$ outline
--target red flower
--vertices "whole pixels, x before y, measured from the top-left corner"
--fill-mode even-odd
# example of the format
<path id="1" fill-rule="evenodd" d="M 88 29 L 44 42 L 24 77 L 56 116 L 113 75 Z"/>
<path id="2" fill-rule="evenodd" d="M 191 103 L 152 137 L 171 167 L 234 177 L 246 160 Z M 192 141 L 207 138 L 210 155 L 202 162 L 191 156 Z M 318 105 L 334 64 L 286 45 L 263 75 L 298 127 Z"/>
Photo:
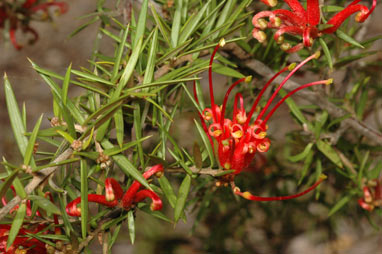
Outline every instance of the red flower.
<path id="1" fill-rule="evenodd" d="M 7 250 L 6 247 L 9 233 L 11 226 L 4 224 L 0 224 L 0 253 L 9 254 L 47 254 L 46 244 L 35 238 L 27 235 L 30 234 L 36 234 L 40 232 L 44 234 L 50 233 L 47 229 L 47 225 L 43 223 L 40 223 L 36 225 L 32 225 L 26 222 L 20 229 L 14 241 L 11 246 Z M 28 200 L 26 204 L 27 209 L 25 214 L 29 217 L 32 216 L 32 212 L 30 200 Z M 53 203 L 53 198 L 50 192 L 46 192 L 44 197 L 48 197 Z M 58 217 L 55 213 L 53 216 L 55 225 L 59 224 Z M 59 235 L 61 232 L 60 228 L 57 226 L 55 228 L 55 234 Z M 4 206 L 7 204 L 5 197 L 3 197 L 2 202 Z M 19 208 L 18 204 L 12 209 L 11 213 Z M 41 216 L 40 212 L 36 211 L 36 216 Z M 12 191 L 15 193 L 14 187 L 11 186 Z"/>
<path id="2" fill-rule="evenodd" d="M 0 29 L 4 27 L 6 20 L 9 20 L 10 25 L 9 30 L 9 36 L 12 43 L 14 47 L 19 51 L 22 47 L 19 43 L 18 45 L 15 35 L 17 29 L 21 28 L 23 33 L 30 33 L 33 35 L 33 39 L 29 42 L 32 44 L 38 40 L 38 34 L 33 28 L 29 26 L 29 23 L 32 18 L 35 19 L 36 15 L 40 15 L 39 16 L 38 20 L 44 20 L 48 15 L 48 9 L 52 6 L 58 7 L 58 13 L 62 14 L 66 12 L 68 8 L 66 3 L 62 2 L 55 2 L 55 0 L 40 4 L 37 0 L 26 0 L 22 6 L 17 8 L 11 5 L 6 3 L 0 4 Z"/>
<path id="3" fill-rule="evenodd" d="M 269 28 L 275 28 L 277 31 L 274 36 L 275 41 L 280 44 L 283 50 L 289 53 L 295 52 L 303 48 L 312 46 L 314 39 L 324 34 L 334 33 L 345 20 L 351 15 L 356 12 L 359 12 L 355 17 L 356 22 L 364 22 L 373 11 L 375 9 L 377 1 L 373 0 L 372 6 L 369 10 L 365 5 L 357 4 L 362 0 L 355 0 L 344 9 L 331 18 L 326 24 L 330 26 L 321 30 L 317 27 L 320 22 L 320 12 L 318 0 L 307 0 L 307 9 L 305 10 L 298 0 L 284 0 L 289 6 L 292 11 L 281 9 L 270 11 L 264 11 L 260 12 L 253 17 L 252 22 L 255 27 L 253 30 L 253 37 L 262 42 L 266 42 L 266 35 L 262 30 Z M 289 43 L 284 42 L 283 33 L 302 36 L 303 42 L 292 47 Z M 262 0 L 266 4 L 273 7 L 277 4 L 277 0 L 270 1 Z M 264 18 L 269 17 L 269 23 Z"/>
<path id="4" fill-rule="evenodd" d="M 162 202 L 158 195 L 154 192 L 150 190 L 139 190 L 141 186 L 139 182 L 135 180 L 124 195 L 123 191 L 120 185 L 115 179 L 111 178 L 107 178 L 105 182 L 105 195 L 91 194 L 88 195 L 88 201 L 98 203 L 110 207 L 118 207 L 123 208 L 127 210 L 131 209 L 134 204 L 140 202 L 146 198 L 152 199 L 151 210 L 160 210 L 162 207 Z M 81 216 L 81 209 L 77 205 L 81 203 L 81 197 L 78 197 L 67 205 L 66 212 L 71 216 Z M 143 174 L 143 178 L 147 179 L 155 174 L 160 177 L 163 172 L 163 166 L 159 164 L 154 166 Z"/>
<path id="5" fill-rule="evenodd" d="M 366 186 L 363 187 L 363 191 L 364 197 L 358 200 L 359 205 L 364 209 L 370 211 L 371 211 L 376 207 L 382 207 L 382 185 L 381 180 L 376 180 L 376 183 L 371 186 L 370 187 Z"/>
<path id="6" fill-rule="evenodd" d="M 9 254 L 46 254 L 47 252 L 45 243 L 38 240 L 27 235 L 28 234 L 36 234 L 44 230 L 46 226 L 42 224 L 38 224 L 33 230 L 21 228 L 12 245 L 7 249 L 6 248 L 9 233 L 11 226 L 2 224 L 0 226 L 0 253 Z"/>
<path id="7" fill-rule="evenodd" d="M 285 96 L 266 114 L 266 112 L 280 90 L 290 77 L 307 62 L 319 56 L 319 52 L 309 57 L 298 65 L 292 64 L 284 68 L 268 81 L 259 93 L 248 114 L 246 113 L 242 96 L 239 92 L 235 96 L 232 120 L 231 118 L 225 118 L 225 114 L 228 98 L 233 88 L 243 81 L 250 82 L 251 77 L 242 78 L 231 85 L 225 95 L 222 106 L 215 105 L 212 80 L 212 63 L 215 55 L 220 46 L 224 46 L 225 43 L 223 39 L 216 47 L 211 56 L 209 70 L 209 88 L 210 92 L 211 108 L 205 108 L 199 115 L 204 129 L 210 140 L 212 147 L 214 147 L 212 138 L 214 138 L 218 144 L 218 149 L 217 153 L 220 164 L 225 170 L 234 170 L 233 174 L 225 175 L 222 181 L 231 184 L 234 193 L 242 196 L 247 199 L 263 201 L 289 199 L 303 195 L 313 189 L 320 184 L 323 179 L 321 179 L 313 186 L 306 191 L 296 195 L 285 197 L 264 198 L 254 196 L 247 192 L 243 193 L 234 184 L 234 176 L 238 174 L 245 168 L 249 166 L 257 151 L 262 153 L 268 151 L 270 144 L 270 140 L 266 137 L 268 128 L 267 123 L 270 118 L 273 114 L 286 99 L 298 91 L 305 88 L 316 85 L 332 83 L 332 79 L 313 82 L 303 85 L 290 92 Z M 257 115 L 251 124 L 252 117 L 264 92 L 273 81 L 277 77 L 282 73 L 289 70 L 290 72 L 276 90 L 268 101 L 266 105 Z M 194 83 L 194 93 L 197 103 L 199 103 L 196 93 L 196 88 Z"/>

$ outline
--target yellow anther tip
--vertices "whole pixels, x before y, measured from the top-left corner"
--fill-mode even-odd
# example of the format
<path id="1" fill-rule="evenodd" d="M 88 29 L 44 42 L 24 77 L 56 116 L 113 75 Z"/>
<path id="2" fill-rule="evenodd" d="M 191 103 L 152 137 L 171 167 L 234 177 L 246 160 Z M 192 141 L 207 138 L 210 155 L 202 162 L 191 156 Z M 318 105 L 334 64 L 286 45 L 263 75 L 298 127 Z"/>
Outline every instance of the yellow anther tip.
<path id="1" fill-rule="evenodd" d="M 250 83 L 252 80 L 252 75 L 249 76 L 248 75 L 245 79 L 245 82 L 248 83 Z"/>
<path id="2" fill-rule="evenodd" d="M 246 199 L 250 199 L 252 195 L 250 192 L 247 191 L 243 193 L 242 196 Z"/>
<path id="3" fill-rule="evenodd" d="M 317 59 L 320 57 L 321 53 L 320 51 L 316 51 L 314 55 L 314 58 Z"/>
<path id="4" fill-rule="evenodd" d="M 329 78 L 325 84 L 328 85 L 332 84 L 333 82 L 333 78 L 330 78 L 330 80 Z"/>
<path id="5" fill-rule="evenodd" d="M 323 180 L 327 179 L 327 176 L 325 174 L 321 174 L 319 178 L 319 180 Z"/>
<path id="6" fill-rule="evenodd" d="M 277 5 L 278 1 L 276 0 L 269 0 L 268 2 L 270 7 L 275 7 Z"/>
<path id="7" fill-rule="evenodd" d="M 219 42 L 219 46 L 222 47 L 224 47 L 226 43 L 225 39 L 223 37 Z"/>
<path id="8" fill-rule="evenodd" d="M 227 163 L 224 164 L 224 169 L 230 170 L 229 169 L 231 168 L 231 164 L 227 162 Z"/>
<path id="9" fill-rule="evenodd" d="M 297 64 L 294 62 L 295 63 L 291 63 L 288 67 L 288 70 L 291 71 L 295 68 Z"/>
<path id="10" fill-rule="evenodd" d="M 282 43 L 280 47 L 282 49 L 280 50 L 287 51 L 293 47 L 289 44 L 290 43 L 285 42 L 283 43 Z"/>

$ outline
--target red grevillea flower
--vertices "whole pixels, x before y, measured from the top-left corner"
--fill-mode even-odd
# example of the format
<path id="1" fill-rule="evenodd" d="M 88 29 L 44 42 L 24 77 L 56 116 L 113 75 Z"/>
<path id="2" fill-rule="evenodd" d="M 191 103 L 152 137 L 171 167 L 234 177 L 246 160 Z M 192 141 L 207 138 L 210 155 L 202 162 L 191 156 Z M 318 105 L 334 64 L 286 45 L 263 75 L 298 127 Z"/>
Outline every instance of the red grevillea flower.
<path id="1" fill-rule="evenodd" d="M 146 198 L 150 198 L 152 201 L 150 208 L 154 211 L 155 210 L 160 210 L 162 207 L 162 202 L 158 195 L 154 192 L 148 189 L 140 190 L 141 185 L 136 179 L 132 184 L 127 191 L 123 195 L 123 191 L 120 185 L 115 179 L 111 178 L 107 178 L 105 182 L 105 195 L 91 194 L 88 195 L 88 201 L 98 203 L 110 207 L 118 207 L 123 208 L 127 210 L 131 209 L 133 205 L 140 202 Z M 76 206 L 81 203 L 81 197 L 78 197 L 67 205 L 66 212 L 71 216 L 81 216 L 81 208 Z M 144 173 L 143 172 L 143 176 L 146 180 L 154 174 L 159 178 L 163 173 L 163 166 L 159 164 L 154 166 Z"/>
<path id="2" fill-rule="evenodd" d="M 295 52 L 303 48 L 312 46 L 314 39 L 324 34 L 334 33 L 347 18 L 354 13 L 358 12 L 354 19 L 358 22 L 364 22 L 375 9 L 377 1 L 373 0 L 372 6 L 369 10 L 365 5 L 357 4 L 362 0 L 355 0 L 345 8 L 334 16 L 326 23 L 329 27 L 319 30 L 318 26 L 320 22 L 320 17 L 319 0 L 307 0 L 307 7 L 306 11 L 298 0 L 284 0 L 289 6 L 292 11 L 281 9 L 270 11 L 263 11 L 258 13 L 253 17 L 252 22 L 255 27 L 252 34 L 259 42 L 266 42 L 266 35 L 262 30 L 269 28 L 274 28 L 278 31 L 274 34 L 274 38 L 277 43 L 281 44 L 281 49 L 289 53 Z M 289 43 L 285 42 L 284 41 L 283 33 L 302 36 L 303 42 L 292 47 Z M 277 4 L 277 0 L 267 1 L 269 0 L 261 0 L 266 4 L 272 7 Z M 269 22 L 268 22 L 263 18 L 269 18 Z"/>
<path id="3" fill-rule="evenodd" d="M 27 235 L 41 233 L 46 234 L 50 233 L 47 229 L 47 225 L 43 223 L 35 224 L 30 224 L 26 222 L 20 229 L 14 241 L 11 246 L 7 249 L 6 247 L 9 233 L 11 226 L 4 224 L 0 224 L 0 253 L 9 254 L 46 254 L 47 252 L 46 244 L 35 238 Z M 28 200 L 26 204 L 27 209 L 25 214 L 29 217 L 32 216 L 32 213 L 30 200 Z M 46 192 L 44 197 L 48 197 L 53 203 L 53 198 L 50 192 Z M 55 213 L 53 216 L 54 220 L 54 224 L 59 225 L 58 217 Z M 60 228 L 56 225 L 54 233 L 58 235 L 61 234 Z M 2 201 L 3 205 L 8 204 L 3 196 Z M 19 206 L 15 206 L 10 213 L 19 208 Z M 41 216 L 39 210 L 36 213 L 37 216 Z M 15 192 L 13 186 L 11 186 L 12 191 Z"/>
<path id="4" fill-rule="evenodd" d="M 307 62 L 311 60 L 319 57 L 319 52 L 312 55 L 296 66 L 296 64 L 292 64 L 284 68 L 276 74 L 267 82 L 258 95 L 248 114 L 244 106 L 243 96 L 239 93 L 235 94 L 233 113 L 232 119 L 226 118 L 225 113 L 228 99 L 230 94 L 235 86 L 242 82 L 249 82 L 251 77 L 242 78 L 231 85 L 228 89 L 225 95 L 222 106 L 215 105 L 212 80 L 212 63 L 215 55 L 220 46 L 224 46 L 225 42 L 221 40 L 213 52 L 210 59 L 209 74 L 209 88 L 210 92 L 211 108 L 206 108 L 199 114 L 203 128 L 208 136 L 213 148 L 213 138 L 218 144 L 218 149 L 217 153 L 220 164 L 225 170 L 235 170 L 232 174 L 225 175 L 221 180 L 225 183 L 230 183 L 235 194 L 240 195 L 247 199 L 261 201 L 280 200 L 294 198 L 305 194 L 313 189 L 320 184 L 323 178 L 306 191 L 293 196 L 283 197 L 265 198 L 254 196 L 247 192 L 242 193 L 234 184 L 234 176 L 238 174 L 251 163 L 257 151 L 262 153 L 268 151 L 270 144 L 270 140 L 266 137 L 268 128 L 267 123 L 270 118 L 283 102 L 289 97 L 298 91 L 302 89 L 316 85 L 325 84 L 327 85 L 332 83 L 332 79 L 317 81 L 305 84 L 291 91 L 266 113 L 272 103 L 280 90 L 290 77 Z M 277 77 L 282 73 L 289 70 L 290 72 L 284 79 L 268 101 L 264 108 L 254 117 L 254 121 L 252 121 L 255 111 L 261 98 L 265 91 L 272 82 Z M 196 88 L 194 83 L 194 93 L 197 103 L 199 103 L 196 92 Z"/>
<path id="5" fill-rule="evenodd" d="M 371 185 L 373 186 L 364 186 L 363 189 L 363 194 L 364 194 L 363 198 L 359 199 L 358 202 L 361 207 L 366 210 L 371 211 L 376 207 L 382 207 L 382 180 L 376 180 L 374 184 Z"/>
<path id="6" fill-rule="evenodd" d="M 42 242 L 35 238 L 29 236 L 26 234 L 36 234 L 42 231 L 46 228 L 46 225 L 38 224 L 33 230 L 29 229 L 21 228 L 12 245 L 7 249 L 6 248 L 9 233 L 11 226 L 4 224 L 0 225 L 0 253 L 9 254 L 47 254 L 46 243 Z"/>
<path id="7" fill-rule="evenodd" d="M 20 6 L 13 6 L 16 4 L 4 3 L 0 3 L 0 29 L 4 28 L 6 21 L 9 21 L 9 37 L 14 47 L 19 50 L 23 47 L 17 43 L 15 33 L 19 28 L 24 33 L 28 33 L 32 34 L 33 38 L 30 42 L 31 45 L 38 40 L 38 33 L 31 27 L 29 25 L 31 19 L 38 20 L 43 20 L 49 16 L 48 9 L 54 6 L 58 8 L 58 13 L 62 14 L 66 12 L 68 8 L 67 4 L 63 2 L 57 2 L 54 0 L 45 2 L 37 0 L 27 0 Z"/>

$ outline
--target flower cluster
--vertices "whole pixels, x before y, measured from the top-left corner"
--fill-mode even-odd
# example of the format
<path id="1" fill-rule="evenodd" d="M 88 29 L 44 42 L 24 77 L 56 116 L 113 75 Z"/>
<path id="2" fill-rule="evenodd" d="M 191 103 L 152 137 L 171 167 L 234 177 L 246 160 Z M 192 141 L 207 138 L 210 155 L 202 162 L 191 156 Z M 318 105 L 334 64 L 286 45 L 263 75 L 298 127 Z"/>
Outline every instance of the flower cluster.
<path id="1" fill-rule="evenodd" d="M 366 210 L 371 211 L 376 207 L 382 207 L 382 180 L 377 180 L 368 185 L 371 185 L 369 186 L 364 186 L 363 189 L 363 198 L 359 199 L 358 202 L 361 207 Z"/>
<path id="2" fill-rule="evenodd" d="M 67 10 L 67 4 L 63 2 L 50 1 L 32 0 L 27 0 L 20 6 L 16 3 L 0 2 L 0 29 L 4 29 L 7 28 L 9 33 L 9 37 L 14 47 L 19 50 L 23 47 L 17 42 L 15 33 L 19 29 L 24 33 L 29 33 L 34 37 L 30 41 L 30 45 L 37 41 L 39 37 L 38 34 L 29 24 L 31 20 L 46 20 L 49 18 L 49 14 L 48 9 L 51 7 L 58 7 L 58 14 L 64 14 Z"/>
<path id="3" fill-rule="evenodd" d="M 276 74 L 267 82 L 258 95 L 247 115 L 242 95 L 237 93 L 234 100 L 233 115 L 231 119 L 224 117 L 229 96 L 233 89 L 235 87 L 242 82 L 250 82 L 250 77 L 240 79 L 231 85 L 228 89 L 225 95 L 222 106 L 215 105 L 215 103 L 212 80 L 212 64 L 215 55 L 220 46 L 224 46 L 225 42 L 221 40 L 213 52 L 210 59 L 209 74 L 209 84 L 211 107 L 203 109 L 202 113 L 199 113 L 203 127 L 210 140 L 212 147 L 214 147 L 213 142 L 214 138 L 218 145 L 218 149 L 217 153 L 220 164 L 225 170 L 235 170 L 232 174 L 225 175 L 221 181 L 225 183 L 230 183 L 235 194 L 240 195 L 247 199 L 254 200 L 263 201 L 287 199 L 298 197 L 310 191 L 320 184 L 324 177 L 323 177 L 308 190 L 293 196 L 284 197 L 264 198 L 255 196 L 247 192 L 242 193 L 234 184 L 234 176 L 240 173 L 243 169 L 247 168 L 253 159 L 257 151 L 261 153 L 266 152 L 270 146 L 270 140 L 266 137 L 268 128 L 267 123 L 270 118 L 283 102 L 289 97 L 298 91 L 305 88 L 317 85 L 325 84 L 327 85 L 332 83 L 332 79 L 317 81 L 305 84 L 291 91 L 285 96 L 266 114 L 267 111 L 280 90 L 292 75 L 306 63 L 311 60 L 319 57 L 319 52 L 312 55 L 296 66 L 296 64 L 292 64 L 284 68 Z M 289 70 L 290 72 L 275 91 L 267 102 L 264 108 L 252 120 L 260 100 L 265 91 L 272 82 L 282 73 Z M 199 101 L 196 92 L 196 88 L 194 83 L 194 93 L 197 104 Z"/>
<path id="4" fill-rule="evenodd" d="M 38 224 L 33 230 L 29 229 L 21 228 L 12 245 L 7 249 L 6 248 L 9 233 L 11 226 L 3 224 L 4 225 L 0 225 L 0 253 L 9 254 L 25 254 L 23 253 L 32 254 L 47 254 L 47 249 L 45 243 L 40 241 L 35 238 L 28 237 L 28 234 L 36 234 L 44 230 L 46 226 L 42 224 Z"/>
<path id="5" fill-rule="evenodd" d="M 124 194 L 122 189 L 119 183 L 115 179 L 111 178 L 107 178 L 105 182 L 105 195 L 92 194 L 88 194 L 88 201 L 93 202 L 104 205 L 110 207 L 118 207 L 123 208 L 127 210 L 131 209 L 135 204 L 140 202 L 146 198 L 150 198 L 152 201 L 151 207 L 150 205 L 151 210 L 160 210 L 162 207 L 162 202 L 158 195 L 151 190 L 145 189 L 140 191 L 141 184 L 136 180 L 132 183 L 128 190 Z M 78 197 L 67 205 L 66 212 L 71 216 L 81 216 L 81 209 L 77 205 L 81 203 L 81 197 Z M 154 166 L 144 173 L 143 172 L 143 176 L 146 180 L 154 174 L 159 178 L 163 173 L 163 166 L 159 164 Z"/>
<path id="6" fill-rule="evenodd" d="M 312 46 L 314 39 L 324 34 L 329 34 L 334 33 L 347 18 L 354 13 L 358 12 L 354 19 L 358 22 L 364 22 L 375 9 L 377 1 L 373 0 L 372 6 L 369 10 L 365 5 L 357 4 L 362 0 L 355 0 L 345 8 L 330 19 L 325 25 L 326 28 L 320 29 L 318 27 L 321 17 L 320 15 L 319 0 L 307 0 L 307 7 L 306 11 L 298 0 L 284 0 L 288 5 L 292 11 L 281 9 L 270 11 L 263 11 L 258 13 L 253 17 L 252 22 L 255 28 L 253 30 L 253 37 L 257 39 L 260 42 L 265 42 L 267 38 L 263 30 L 270 28 L 278 29 L 274 36 L 274 40 L 279 44 L 281 44 L 281 49 L 289 53 L 298 51 L 304 47 L 308 47 Z M 283 34 L 299 35 L 302 36 L 303 42 L 292 47 L 289 43 L 284 42 Z M 266 4 L 272 7 L 277 4 L 277 0 L 267 1 L 269 0 L 261 0 Z M 269 18 L 269 22 L 268 22 L 263 18 Z"/>
<path id="7" fill-rule="evenodd" d="M 47 229 L 47 225 L 43 223 L 40 223 L 32 225 L 24 222 L 11 246 L 7 249 L 6 247 L 9 234 L 11 227 L 10 225 L 2 224 L 0 226 L 0 253 L 9 254 L 41 254 L 52 253 L 47 250 L 52 247 L 39 240 L 35 238 L 33 238 L 28 234 L 35 234 L 39 233 L 46 234 L 51 233 Z M 54 233 L 58 235 L 62 233 L 58 225 L 59 225 L 58 216 L 54 214 L 53 216 L 54 220 L 54 224 L 56 225 Z M 26 201 L 26 216 L 30 217 L 33 215 L 32 212 L 30 200 Z M 53 198 L 50 192 L 46 192 L 44 197 L 48 197 L 53 203 Z M 11 213 L 19 208 L 18 204 L 9 212 Z M 5 197 L 3 197 L 2 202 L 4 206 L 7 204 Z M 40 212 L 37 209 L 36 214 L 39 218 L 41 216 Z M 15 195 L 15 190 L 12 185 L 11 188 Z M 27 228 L 23 228 L 27 225 Z"/>

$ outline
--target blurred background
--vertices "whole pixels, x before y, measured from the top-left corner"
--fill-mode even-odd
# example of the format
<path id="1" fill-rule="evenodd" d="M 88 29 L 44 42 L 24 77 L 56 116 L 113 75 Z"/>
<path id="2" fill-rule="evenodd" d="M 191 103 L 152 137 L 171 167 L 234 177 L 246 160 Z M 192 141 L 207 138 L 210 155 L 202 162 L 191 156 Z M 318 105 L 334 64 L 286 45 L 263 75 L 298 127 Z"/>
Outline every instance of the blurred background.
<path id="1" fill-rule="evenodd" d="M 136 227 L 138 231 L 135 246 L 130 244 L 127 226 L 123 228 L 112 253 L 185 253 L 278 253 L 297 254 L 301 253 L 320 254 L 377 254 L 382 253 L 382 233 L 374 230 L 366 219 L 359 221 L 348 218 L 336 218 L 335 223 L 324 216 L 327 212 L 326 208 L 312 200 L 307 207 L 302 204 L 293 206 L 294 210 L 286 209 L 287 203 L 244 203 L 241 208 L 228 190 L 218 190 L 211 204 L 216 212 L 208 215 L 198 226 L 194 225 L 195 212 L 189 209 L 188 219 L 187 223 L 179 222 L 176 226 L 153 218 L 142 213 L 137 213 Z M 46 118 L 52 116 L 51 93 L 46 84 L 32 68 L 27 57 L 40 66 L 63 75 L 71 62 L 74 70 L 87 65 L 87 61 L 90 57 L 96 32 L 97 25 L 92 25 L 72 38 L 68 35 L 86 21 L 78 18 L 93 11 L 95 7 L 95 0 L 67 1 L 70 7 L 66 14 L 55 18 L 53 24 L 33 21 L 32 25 L 38 32 L 41 38 L 33 45 L 27 46 L 20 32 L 16 35 L 25 46 L 21 51 L 15 50 L 11 44 L 0 40 L 0 74 L 6 72 L 13 87 L 20 106 L 25 102 L 27 111 L 28 126 L 30 130 L 42 112 Z M 0 88 L 0 155 L 6 157 L 8 161 L 17 162 L 20 158 L 14 140 L 7 113 L 3 89 Z M 368 38 L 382 33 L 382 4 L 379 4 L 374 12 L 364 25 L 367 32 L 363 33 Z M 318 217 L 319 224 L 309 224 L 309 217 L 304 218 L 305 213 L 300 213 L 297 208 L 309 211 L 312 216 Z M 189 119 L 180 119 L 179 128 L 186 132 L 184 128 L 190 128 Z M 91 247 L 93 253 L 102 253 L 102 249 L 95 240 Z M 71 96 L 81 93 L 81 89 L 71 86 L 70 91 Z M 112 45 L 102 45 L 102 52 L 112 51 Z M 382 50 L 382 44 L 380 40 L 375 43 L 375 50 Z M 381 62 L 381 52 L 371 58 Z M 219 202 L 220 198 L 230 196 L 229 202 Z M 294 230 L 288 230 L 288 223 L 294 223 Z M 48 120 L 43 120 L 43 128 L 49 125 Z M 339 78 L 344 74 L 340 72 L 332 74 Z M 271 215 L 264 215 L 264 207 Z M 288 124 L 284 124 L 283 128 L 291 128 Z M 166 214 L 173 212 L 168 208 Z M 243 177 L 255 177 L 248 174 Z M 255 184 L 261 184 L 254 178 Z M 284 122 L 294 123 L 288 119 Z M 335 229 L 330 232 L 328 228 Z M 285 118 L 290 118 L 287 113 Z"/>

